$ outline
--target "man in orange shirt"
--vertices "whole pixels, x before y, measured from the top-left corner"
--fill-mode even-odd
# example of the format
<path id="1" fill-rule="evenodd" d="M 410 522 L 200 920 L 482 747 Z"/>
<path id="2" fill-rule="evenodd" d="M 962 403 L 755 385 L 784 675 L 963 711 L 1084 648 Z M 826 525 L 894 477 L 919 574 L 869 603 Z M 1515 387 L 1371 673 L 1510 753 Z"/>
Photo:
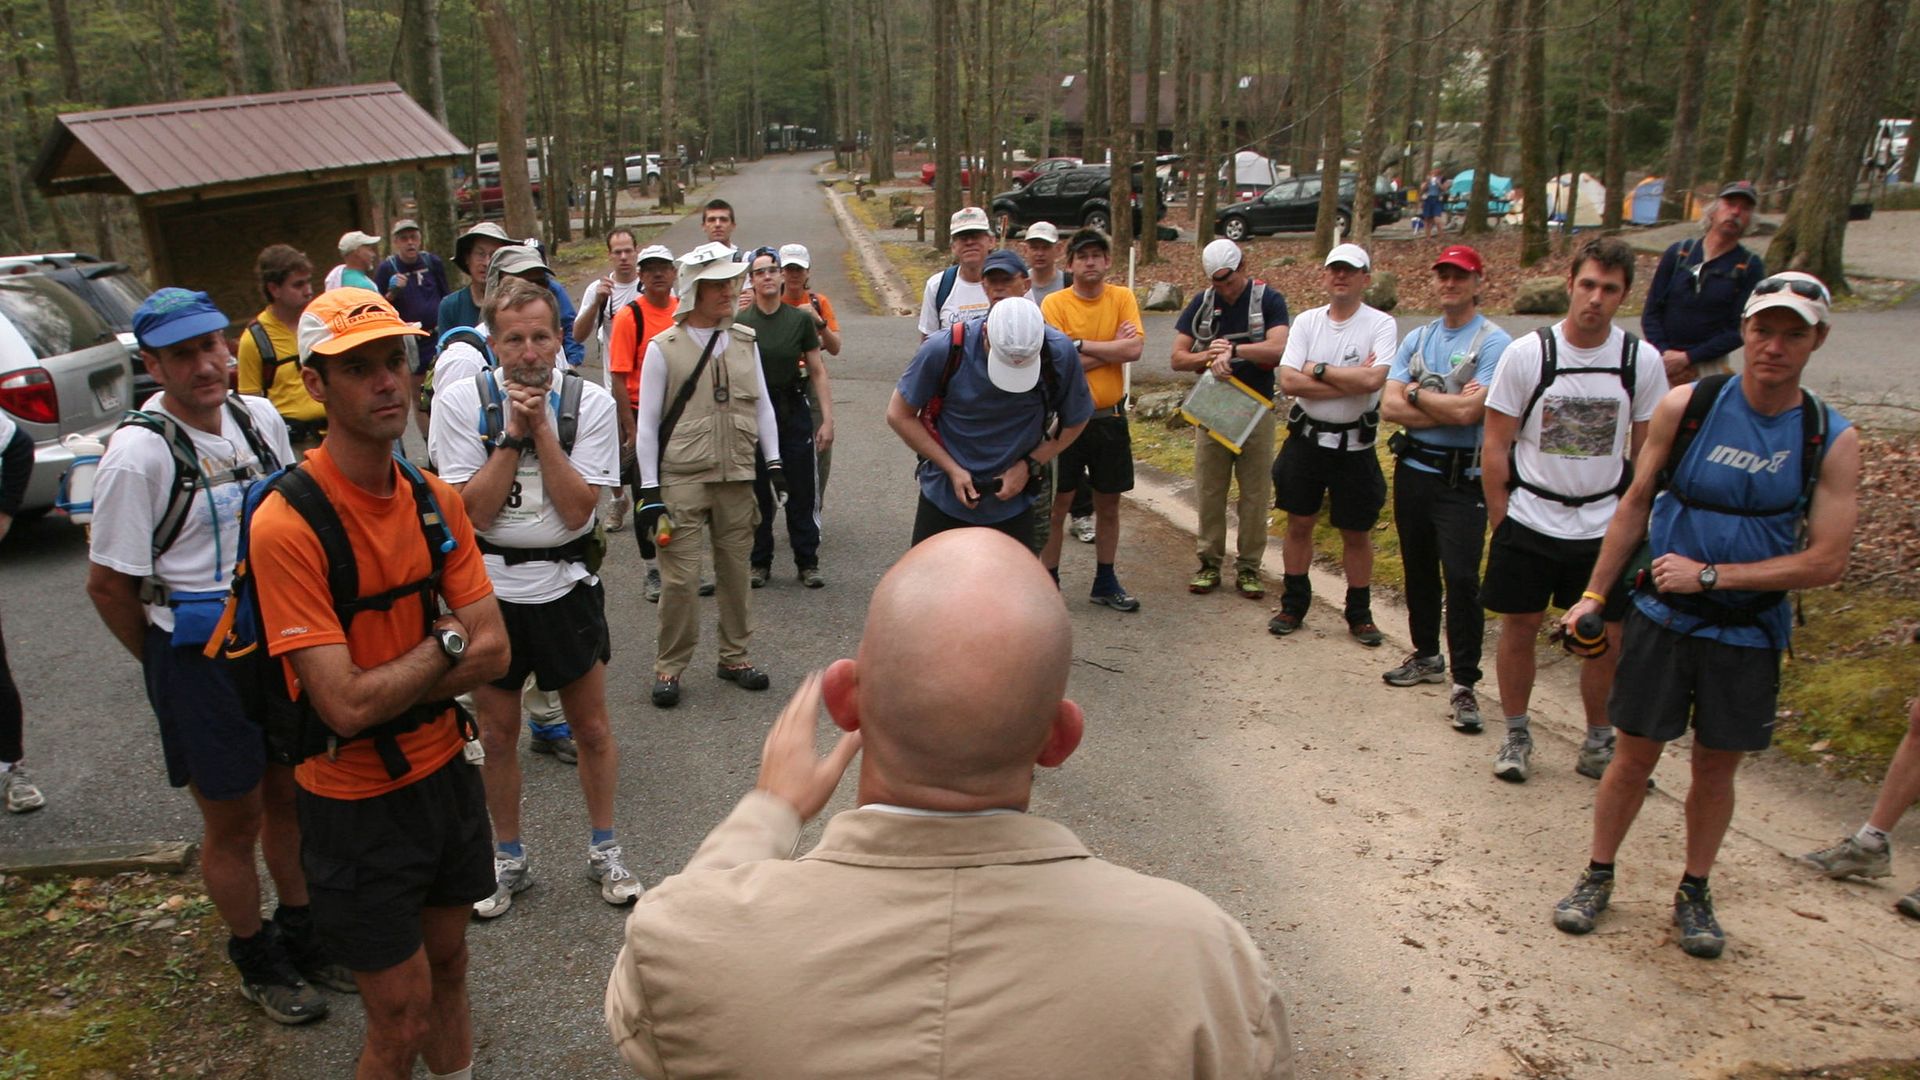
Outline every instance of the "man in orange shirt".
<path id="1" fill-rule="evenodd" d="M 1072 278 L 1071 287 L 1047 296 L 1041 308 L 1047 323 L 1074 340 L 1093 400 L 1094 412 L 1081 436 L 1060 453 L 1051 524 L 1041 559 L 1058 581 L 1065 521 L 1079 487 L 1086 484 L 1093 492 L 1097 568 L 1089 600 L 1125 613 L 1139 610 L 1139 602 L 1119 584 L 1113 566 L 1118 548 L 1120 495 L 1134 486 L 1130 433 L 1125 412 L 1124 365 L 1138 360 L 1144 349 L 1141 314 L 1131 290 L 1104 280 L 1111 263 L 1110 242 L 1099 229 L 1080 228 L 1068 239 L 1066 267 Z"/>
<path id="2" fill-rule="evenodd" d="M 267 497 L 252 518 L 252 552 L 265 642 L 285 662 L 312 711 L 338 741 L 333 751 L 306 759 L 295 767 L 302 847 L 316 926 L 339 960 L 354 972 L 367 1021 L 358 1077 L 405 1078 L 422 1057 L 433 1077 L 469 1080 L 472 1060 L 464 933 L 473 903 L 492 895 L 494 879 L 489 826 L 477 760 L 451 699 L 505 673 L 508 642 L 476 539 L 457 492 L 436 478 L 403 472 L 391 449 L 407 425 L 409 384 L 405 337 L 420 335 L 378 294 L 350 288 L 330 291 L 308 307 L 299 320 L 298 338 L 306 389 L 327 409 L 328 435 L 302 466 L 337 514 L 354 558 L 362 606 L 343 615 L 334 605 L 326 549 L 304 517 L 277 492 Z M 445 562 L 434 577 L 436 537 Z"/>
<path id="3" fill-rule="evenodd" d="M 632 460 L 634 441 L 634 412 L 638 402 L 640 373 L 647 345 L 656 334 L 671 327 L 679 303 L 675 290 L 677 271 L 671 251 L 663 245 L 651 245 L 638 254 L 641 290 L 634 300 L 615 312 L 605 361 L 613 376 L 621 443 L 622 480 L 638 495 L 639 474 Z M 650 530 L 635 527 L 634 534 L 646 566 L 645 599 L 657 604 L 661 589 L 656 546 Z"/>

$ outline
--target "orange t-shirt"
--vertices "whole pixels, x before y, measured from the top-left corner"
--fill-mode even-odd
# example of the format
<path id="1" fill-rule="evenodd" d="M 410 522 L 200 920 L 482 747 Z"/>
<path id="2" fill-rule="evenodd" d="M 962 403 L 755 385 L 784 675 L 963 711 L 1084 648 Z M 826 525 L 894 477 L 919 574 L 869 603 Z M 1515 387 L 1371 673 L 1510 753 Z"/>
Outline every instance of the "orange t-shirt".
<path id="1" fill-rule="evenodd" d="M 827 328 L 838 334 L 840 328 L 832 304 L 826 295 L 815 292 L 811 294 L 813 299 L 818 301 L 820 314 L 825 321 Z M 809 300 L 805 295 L 797 300 L 792 298 L 784 290 L 781 297 L 784 304 L 795 307 L 812 306 Z"/>
<path id="2" fill-rule="evenodd" d="M 659 333 L 671 327 L 678 304 L 678 295 L 670 296 L 668 304 L 663 308 L 652 304 L 642 293 L 637 300 L 643 323 L 640 334 L 636 336 L 631 305 L 621 307 L 615 314 L 608 346 L 607 367 L 610 372 L 634 372 L 635 376 L 622 380 L 628 385 L 631 406 L 638 407 L 638 370 L 644 359 L 645 346 Z"/>
<path id="3" fill-rule="evenodd" d="M 1144 331 L 1144 326 L 1134 294 L 1125 287 L 1108 283 L 1098 299 L 1089 301 L 1083 298 L 1070 286 L 1047 296 L 1040 307 L 1046 322 L 1071 339 L 1104 342 L 1115 340 L 1122 322 L 1130 322 L 1137 331 Z M 1086 371 L 1085 375 L 1096 409 L 1107 408 L 1119 402 L 1124 395 L 1124 364 L 1103 364 Z"/>
<path id="4" fill-rule="evenodd" d="M 404 655 L 422 641 L 423 617 L 418 596 L 401 598 L 387 611 L 363 611 L 354 618 L 350 632 L 342 627 L 333 607 L 323 546 L 299 514 L 276 493 L 262 503 L 252 521 L 251 556 L 269 654 L 282 657 L 300 649 L 345 643 L 357 668 L 372 669 Z M 394 493 L 382 499 L 347 480 L 323 448 L 310 452 L 305 465 L 339 513 L 356 558 L 361 596 L 372 596 L 425 578 L 432 564 L 409 481 L 394 464 Z M 339 799 L 366 799 L 404 787 L 433 772 L 461 751 L 462 741 L 451 712 L 397 738 L 411 770 L 398 780 L 390 779 L 370 739 L 342 743 L 336 759 L 318 755 L 295 767 L 296 782 L 312 794 Z M 444 564 L 440 592 L 451 610 L 480 601 L 493 590 L 459 494 L 431 474 L 426 479 L 457 545 Z M 291 686 L 295 681 L 290 663 L 285 670 Z"/>

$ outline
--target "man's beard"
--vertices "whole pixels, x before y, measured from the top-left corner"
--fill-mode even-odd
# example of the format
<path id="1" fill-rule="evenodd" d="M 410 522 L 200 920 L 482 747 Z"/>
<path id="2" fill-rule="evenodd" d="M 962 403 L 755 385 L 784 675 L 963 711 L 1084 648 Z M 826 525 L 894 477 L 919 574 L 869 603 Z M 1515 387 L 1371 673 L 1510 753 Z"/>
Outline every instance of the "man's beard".
<path id="1" fill-rule="evenodd" d="M 521 386 L 544 389 L 551 385 L 553 374 L 553 367 L 544 365 L 537 368 L 516 366 L 504 368 L 504 376 L 507 382 Z"/>

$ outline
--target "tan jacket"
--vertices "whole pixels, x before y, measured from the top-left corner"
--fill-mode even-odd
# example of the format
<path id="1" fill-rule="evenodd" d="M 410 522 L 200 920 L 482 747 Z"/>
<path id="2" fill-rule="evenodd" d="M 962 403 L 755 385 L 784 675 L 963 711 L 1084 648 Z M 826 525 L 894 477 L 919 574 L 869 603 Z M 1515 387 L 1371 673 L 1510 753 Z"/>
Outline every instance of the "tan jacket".
<path id="1" fill-rule="evenodd" d="M 789 861 L 802 823 L 784 801 L 751 793 L 705 841 L 685 870 L 644 895 L 630 918 L 605 1001 L 608 1025 L 625 1060 L 645 1077 L 1012 1080 L 1227 1078 L 1292 1078 L 1291 1044 L 1278 992 L 1251 938 L 1237 922 L 1195 890 L 1096 860 L 1065 826 L 1028 815 L 923 818 L 864 808 L 836 815 L 815 850 Z"/>
<path id="2" fill-rule="evenodd" d="M 738 322 L 727 325 L 733 344 L 724 350 L 716 349 L 677 422 L 661 457 L 660 485 L 755 480 L 755 455 L 758 437 L 759 373 L 756 367 L 755 330 Z M 669 402 L 695 371 L 703 348 L 680 323 L 655 336 L 654 340 L 666 360 Z M 712 389 L 716 381 L 727 388 L 727 402 L 716 402 Z"/>

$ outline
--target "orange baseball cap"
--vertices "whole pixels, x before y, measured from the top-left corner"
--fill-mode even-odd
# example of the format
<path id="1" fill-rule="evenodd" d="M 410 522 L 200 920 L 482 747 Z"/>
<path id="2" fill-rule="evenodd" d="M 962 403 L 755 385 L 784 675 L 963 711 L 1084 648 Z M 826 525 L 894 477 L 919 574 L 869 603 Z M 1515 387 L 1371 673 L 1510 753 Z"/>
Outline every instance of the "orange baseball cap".
<path id="1" fill-rule="evenodd" d="M 297 338 L 300 357 L 303 361 L 314 355 L 329 356 L 341 354 L 367 342 L 394 336 L 428 336 L 415 324 L 404 322 L 390 303 L 378 294 L 364 289 L 344 287 L 327 291 L 314 298 L 298 319 Z"/>

